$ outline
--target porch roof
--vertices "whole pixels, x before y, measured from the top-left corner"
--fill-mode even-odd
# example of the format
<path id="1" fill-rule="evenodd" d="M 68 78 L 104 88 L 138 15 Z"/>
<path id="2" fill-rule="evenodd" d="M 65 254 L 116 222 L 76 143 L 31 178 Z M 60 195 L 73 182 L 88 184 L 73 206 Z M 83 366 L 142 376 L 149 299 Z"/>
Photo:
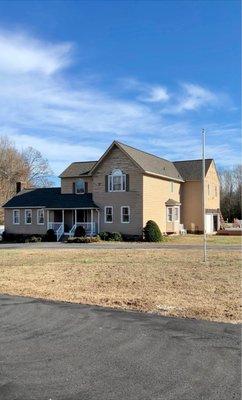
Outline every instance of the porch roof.
<path id="1" fill-rule="evenodd" d="M 16 195 L 2 206 L 6 208 L 30 207 L 43 207 L 55 209 L 56 208 L 64 209 L 87 208 L 98 208 L 93 201 L 91 193 L 81 194 L 83 195 L 73 194 L 61 194 L 61 188 L 55 188 L 37 188 L 33 189 L 23 190 Z"/>

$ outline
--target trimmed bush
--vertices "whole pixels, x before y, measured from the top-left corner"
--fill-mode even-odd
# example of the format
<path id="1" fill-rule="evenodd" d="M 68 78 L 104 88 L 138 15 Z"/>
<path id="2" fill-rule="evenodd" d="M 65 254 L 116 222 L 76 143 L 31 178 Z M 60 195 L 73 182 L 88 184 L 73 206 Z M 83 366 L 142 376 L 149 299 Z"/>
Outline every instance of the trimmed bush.
<path id="1" fill-rule="evenodd" d="M 102 231 L 104 232 L 100 232 L 99 235 L 100 239 L 104 241 L 108 241 L 110 236 L 110 232 L 108 232 Z"/>
<path id="2" fill-rule="evenodd" d="M 104 231 L 99 234 L 101 240 L 108 241 L 122 241 L 122 235 L 118 232 L 106 232 Z"/>
<path id="3" fill-rule="evenodd" d="M 118 232 L 114 232 L 110 234 L 109 240 L 114 241 L 122 241 L 122 235 Z"/>
<path id="4" fill-rule="evenodd" d="M 97 235 L 98 236 L 89 237 L 85 236 L 87 237 L 76 237 L 68 238 L 67 243 L 95 243 L 100 241 L 100 237 Z"/>
<path id="5" fill-rule="evenodd" d="M 85 228 L 81 226 L 77 226 L 75 230 L 75 232 L 74 236 L 77 237 L 85 237 L 86 233 L 85 229 L 83 229 Z"/>
<path id="6" fill-rule="evenodd" d="M 155 221 L 149 220 L 146 224 L 144 231 L 145 240 L 148 242 L 159 242 L 163 241 L 163 237 L 161 232 L 158 226 Z"/>
<path id="7" fill-rule="evenodd" d="M 5 242 L 20 243 L 39 242 L 43 241 L 45 239 L 45 235 L 35 235 L 19 234 L 7 233 L 5 230 L 2 234 L 2 240 Z"/>
<path id="8" fill-rule="evenodd" d="M 45 239 L 46 239 L 47 242 L 53 242 L 57 241 L 57 238 L 55 233 L 53 229 L 48 229 L 50 230 L 47 230 Z"/>

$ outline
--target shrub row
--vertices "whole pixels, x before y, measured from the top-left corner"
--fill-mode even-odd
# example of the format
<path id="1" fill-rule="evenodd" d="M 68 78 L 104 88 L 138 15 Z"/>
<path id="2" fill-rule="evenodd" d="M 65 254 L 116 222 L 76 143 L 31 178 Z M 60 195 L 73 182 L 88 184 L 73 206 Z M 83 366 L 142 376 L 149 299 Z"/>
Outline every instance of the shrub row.
<path id="1" fill-rule="evenodd" d="M 97 235 L 98 236 L 88 237 L 89 236 L 81 237 L 72 237 L 67 239 L 67 243 L 95 243 L 100 241 L 100 237 Z"/>
<path id="2" fill-rule="evenodd" d="M 5 230 L 2 234 L 2 240 L 7 242 L 18 243 L 25 243 L 44 242 L 49 242 L 56 241 L 56 236 L 53 230 L 51 229 L 47 231 L 47 233 L 42 235 L 38 234 L 34 235 L 24 234 L 19 234 L 7 233 Z"/>
<path id="3" fill-rule="evenodd" d="M 103 231 L 105 232 L 101 232 L 99 235 L 101 239 L 101 240 L 108 241 L 121 241 L 123 240 L 122 235 L 118 232 L 107 232 Z"/>

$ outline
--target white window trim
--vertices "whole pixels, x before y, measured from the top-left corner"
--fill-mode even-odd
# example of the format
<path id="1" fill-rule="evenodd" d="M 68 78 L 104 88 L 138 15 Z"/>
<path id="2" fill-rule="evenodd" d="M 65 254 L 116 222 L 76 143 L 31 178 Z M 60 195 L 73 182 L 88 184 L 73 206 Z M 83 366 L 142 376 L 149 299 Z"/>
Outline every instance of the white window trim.
<path id="1" fill-rule="evenodd" d="M 25 209 L 25 224 L 27 225 L 31 225 L 32 223 L 32 210 L 30 209 Z M 30 212 L 31 216 L 31 221 L 29 224 L 27 221 L 27 217 L 26 219 L 27 215 L 27 212 Z"/>
<path id="2" fill-rule="evenodd" d="M 180 220 L 180 207 L 178 206 L 168 206 L 167 209 L 167 222 L 171 223 L 174 222 L 179 222 Z M 169 209 L 172 209 L 172 220 L 169 220 Z M 178 209 L 177 218 L 176 220 L 175 218 L 175 209 Z"/>
<path id="3" fill-rule="evenodd" d="M 20 210 L 18 209 L 14 209 L 13 212 L 12 216 L 13 220 L 13 224 L 15 225 L 19 225 L 20 223 Z M 14 215 L 16 211 L 18 214 L 18 222 L 15 222 Z"/>
<path id="4" fill-rule="evenodd" d="M 44 225 L 45 223 L 45 218 L 44 209 L 38 209 L 37 212 L 37 225 Z M 44 216 L 43 214 L 43 220 L 44 218 L 43 222 L 40 223 L 39 220 L 39 214 L 42 210 L 43 212 Z"/>
<path id="5" fill-rule="evenodd" d="M 131 220 L 130 207 L 131 206 L 121 206 L 121 223 L 129 224 Z M 123 221 L 123 210 L 124 208 L 128 208 L 129 212 L 128 214 L 129 216 L 129 221 Z"/>
<path id="6" fill-rule="evenodd" d="M 113 213 L 113 206 L 105 206 L 104 213 L 104 223 L 113 223 L 114 218 Z M 111 208 L 112 210 L 112 221 L 107 221 L 106 218 L 107 214 L 106 213 L 107 208 Z"/>
<path id="7" fill-rule="evenodd" d="M 122 173 L 122 171 L 120 170 L 121 173 L 119 175 L 115 175 L 115 171 L 117 171 L 117 169 L 115 170 L 113 170 L 112 173 L 108 175 L 108 191 L 111 192 L 125 192 L 126 190 L 126 174 Z M 122 188 L 119 190 L 114 190 L 113 187 L 113 178 L 116 176 L 120 176 L 121 178 L 121 184 Z"/>

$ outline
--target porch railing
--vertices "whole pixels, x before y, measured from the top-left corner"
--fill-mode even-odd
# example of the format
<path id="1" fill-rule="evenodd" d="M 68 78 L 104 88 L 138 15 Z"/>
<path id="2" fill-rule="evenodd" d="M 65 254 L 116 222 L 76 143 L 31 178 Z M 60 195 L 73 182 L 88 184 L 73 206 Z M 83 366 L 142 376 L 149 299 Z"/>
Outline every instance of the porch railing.
<path id="1" fill-rule="evenodd" d="M 57 239 L 57 241 L 59 241 L 64 232 L 64 224 L 61 222 L 49 222 L 48 225 L 48 229 L 53 229 L 56 235 Z"/>
<path id="2" fill-rule="evenodd" d="M 73 226 L 69 232 L 69 236 L 72 237 L 75 235 L 75 231 L 78 226 L 82 226 L 85 229 L 86 235 L 91 236 L 92 236 L 96 234 L 96 223 L 94 222 L 77 222 L 77 223 L 73 225 Z"/>

